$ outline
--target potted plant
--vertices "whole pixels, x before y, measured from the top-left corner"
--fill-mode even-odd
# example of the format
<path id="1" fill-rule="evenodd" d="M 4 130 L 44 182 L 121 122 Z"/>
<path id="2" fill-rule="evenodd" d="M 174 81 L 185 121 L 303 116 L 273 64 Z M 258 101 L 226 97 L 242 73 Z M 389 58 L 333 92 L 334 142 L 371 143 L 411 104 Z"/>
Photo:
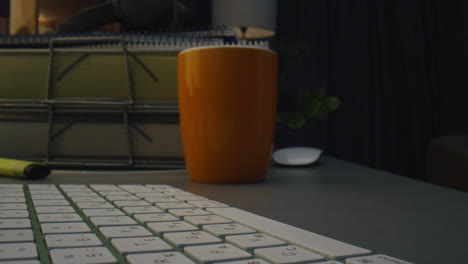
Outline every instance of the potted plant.
<path id="1" fill-rule="evenodd" d="M 332 96 L 326 96 L 324 88 L 313 89 L 303 88 L 295 89 L 288 86 L 285 90 L 280 86 L 278 109 L 277 124 L 294 130 L 303 127 L 309 120 L 325 120 L 331 112 L 335 111 L 340 106 L 340 100 Z M 285 43 L 278 43 L 277 49 L 279 56 L 280 84 L 288 82 L 288 70 L 293 70 L 298 67 L 303 67 L 305 58 L 310 56 L 312 48 L 310 43 L 303 41 L 288 41 Z"/>
<path id="2" fill-rule="evenodd" d="M 313 120 L 319 121 L 322 120 L 326 120 L 329 114 L 337 109 L 340 105 L 340 101 L 337 97 L 331 96 L 326 96 L 324 87 L 312 90 L 308 89 L 294 89 L 282 91 L 279 94 L 278 111 L 277 120 L 277 124 L 294 130 L 303 127 L 308 121 Z"/>
<path id="3" fill-rule="evenodd" d="M 302 88 L 295 89 L 290 87 L 282 90 L 280 85 L 278 106 L 276 139 L 280 138 L 283 134 L 287 134 L 291 135 L 291 132 L 299 129 L 306 125 L 306 123 L 313 121 L 322 121 L 327 119 L 330 114 L 338 109 L 340 105 L 340 101 L 337 97 L 331 96 L 327 96 L 324 87 L 314 89 Z M 291 68 L 295 65 L 301 65 L 303 59 L 309 55 L 310 47 L 306 42 L 291 42 L 286 46 L 279 46 L 278 51 L 280 58 L 280 82 L 287 81 L 285 70 L 289 67 Z M 322 151 L 318 149 L 299 147 L 289 149 L 296 151 L 295 155 L 310 155 L 319 157 Z M 283 150 L 287 151 L 288 148 L 284 149 L 279 148 L 273 155 L 273 159 L 279 164 L 287 165 L 287 163 L 278 162 L 277 158 Z M 302 160 L 314 160 L 306 158 Z"/>

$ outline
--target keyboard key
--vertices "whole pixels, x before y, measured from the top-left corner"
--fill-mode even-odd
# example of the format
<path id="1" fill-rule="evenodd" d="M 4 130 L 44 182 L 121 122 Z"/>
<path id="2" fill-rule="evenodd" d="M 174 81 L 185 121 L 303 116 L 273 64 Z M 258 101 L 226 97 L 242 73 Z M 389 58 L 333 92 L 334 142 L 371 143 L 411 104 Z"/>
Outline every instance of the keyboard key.
<path id="1" fill-rule="evenodd" d="M 265 260 L 259 259 L 249 259 L 245 260 L 235 261 L 230 262 L 232 261 L 227 262 L 223 262 L 223 264 L 270 264 L 270 262 L 266 262 Z M 315 263 L 313 264 L 317 264 L 319 263 Z"/>
<path id="2" fill-rule="evenodd" d="M 111 203 L 107 202 L 79 202 L 75 205 L 81 209 L 102 209 L 115 208 Z"/>
<path id="3" fill-rule="evenodd" d="M 133 194 L 135 193 L 152 192 L 153 190 L 149 188 L 145 187 L 141 185 L 121 185 L 123 184 L 117 186 L 120 187 L 120 188 Z"/>
<path id="4" fill-rule="evenodd" d="M 249 258 L 253 255 L 232 245 L 228 244 L 216 244 L 214 245 L 190 246 L 185 248 L 184 251 L 189 255 L 198 261 L 202 263 L 210 263 L 214 262 L 223 261 L 236 260 Z M 248 263 L 253 263 L 257 264 L 257 262 L 245 262 Z"/>
<path id="5" fill-rule="evenodd" d="M 121 190 L 121 189 L 114 185 L 108 184 L 92 184 L 88 186 L 95 191 L 108 191 L 117 190 L 117 191 Z"/>
<path id="6" fill-rule="evenodd" d="M 156 203 L 155 205 L 161 209 L 163 210 L 174 209 L 195 208 L 194 207 L 193 205 L 190 205 L 184 202 L 163 202 L 161 203 Z"/>
<path id="7" fill-rule="evenodd" d="M 0 192 L 0 197 L 24 197 L 24 192 L 20 191 L 18 192 L 10 191 Z"/>
<path id="8" fill-rule="evenodd" d="M 130 207 L 123 207 L 124 212 L 125 212 L 128 214 L 135 214 L 139 213 L 143 214 L 148 213 L 160 213 L 165 212 L 160 209 L 154 206 L 132 206 Z"/>
<path id="9" fill-rule="evenodd" d="M 302 263 L 320 260 L 324 259 L 324 257 L 315 253 L 309 251 L 296 246 L 287 245 L 287 246 L 256 249 L 254 251 L 255 256 L 263 258 L 273 263 L 283 264 L 290 263 Z"/>
<path id="10" fill-rule="evenodd" d="M 243 249 L 248 250 L 257 248 L 268 247 L 276 246 L 285 244 L 285 242 L 267 235 L 259 233 L 253 233 L 255 234 L 237 235 L 226 236 L 226 241 L 231 243 L 242 248 Z"/>
<path id="11" fill-rule="evenodd" d="M 201 215 L 208 215 L 212 214 L 202 209 L 196 208 L 189 208 L 187 209 L 172 209 L 168 210 L 168 212 L 178 217 L 192 216 Z"/>
<path id="12" fill-rule="evenodd" d="M 31 195 L 32 200 L 62 200 L 66 198 L 63 195 L 59 194 L 52 194 L 48 195 Z"/>
<path id="13" fill-rule="evenodd" d="M 118 190 L 116 191 L 100 191 L 99 194 L 105 197 L 111 196 L 122 195 L 131 195 L 130 193 L 122 190 Z"/>
<path id="14" fill-rule="evenodd" d="M 23 197 L 0 197 L 0 203 L 25 203 L 26 201 L 27 200 Z"/>
<path id="15" fill-rule="evenodd" d="M 85 187 L 81 188 L 76 187 L 78 188 L 62 188 L 63 191 L 68 194 L 73 193 L 77 194 L 79 193 L 83 194 L 94 193 L 96 193 L 91 189 Z"/>
<path id="16" fill-rule="evenodd" d="M 0 219 L 7 218 L 29 218 L 29 214 L 27 210 L 0 210 Z"/>
<path id="17" fill-rule="evenodd" d="M 118 209 L 112 208 L 108 208 L 110 209 L 84 209 L 83 212 L 87 217 L 96 216 L 114 216 L 125 215 L 123 212 Z"/>
<path id="18" fill-rule="evenodd" d="M 38 254 L 37 250 L 36 245 L 35 243 L 3 243 L 5 244 L 0 244 L 0 261 L 3 260 L 10 260 L 31 259 L 36 259 L 38 258 Z"/>
<path id="19" fill-rule="evenodd" d="M 53 184 L 28 184 L 29 191 L 30 190 L 39 190 L 37 189 L 46 190 L 57 190 L 57 187 Z"/>
<path id="20" fill-rule="evenodd" d="M 34 237 L 33 233 L 31 229 L 14 229 L 12 230 L 0 230 L 0 243 L 11 242 L 32 242 L 34 241 Z"/>
<path id="21" fill-rule="evenodd" d="M 36 206 L 58 206 L 69 205 L 69 202 L 66 200 L 34 200 L 33 203 Z"/>
<path id="22" fill-rule="evenodd" d="M 20 210 L 27 209 L 27 205 L 24 203 L 0 203 L 0 210 L 16 210 L 16 209 Z"/>
<path id="23" fill-rule="evenodd" d="M 308 249 L 332 259 L 358 255 L 362 255 L 371 253 L 371 251 L 326 237 L 276 221 L 235 208 L 229 207 L 225 208 L 208 208 L 207 210 L 213 213 L 234 221 L 236 222 L 240 222 L 247 226 L 269 234 L 275 237 L 280 237 L 284 240 L 292 244 L 296 244 L 306 249 Z"/>
<path id="24" fill-rule="evenodd" d="M 11 261 L 1 262 L 3 264 L 42 264 L 38 261 L 40 260 L 15 260 Z"/>
<path id="25" fill-rule="evenodd" d="M 167 197 L 147 197 L 143 199 L 148 202 L 153 204 L 156 203 L 173 202 L 180 202 L 180 201 L 174 198 L 165 196 Z"/>
<path id="26" fill-rule="evenodd" d="M 38 214 L 37 216 L 40 223 L 47 223 L 66 222 L 79 222 L 84 220 L 76 213 L 67 213 L 65 214 Z"/>
<path id="27" fill-rule="evenodd" d="M 0 188 L 13 189 L 18 189 L 23 190 L 23 185 L 21 184 L 12 184 L 6 183 L 8 184 L 0 184 Z"/>
<path id="28" fill-rule="evenodd" d="M 167 197 L 167 196 L 161 193 L 157 192 L 145 192 L 143 193 L 135 193 L 135 196 L 142 198 L 157 197 Z"/>
<path id="29" fill-rule="evenodd" d="M 172 215 L 167 213 L 155 213 L 151 214 L 137 214 L 133 215 L 136 220 L 142 223 L 155 222 L 171 221 L 175 221 L 179 220 L 179 219 Z"/>
<path id="30" fill-rule="evenodd" d="M 103 227 L 99 228 L 99 231 L 108 239 L 117 238 L 132 237 L 136 237 L 153 236 L 153 234 L 143 227 L 141 226 L 118 226 L 114 227 Z"/>
<path id="31" fill-rule="evenodd" d="M 78 184 L 62 184 L 58 185 L 64 190 L 70 190 L 68 189 L 75 190 L 73 189 L 86 190 L 90 190 L 86 185 Z"/>
<path id="32" fill-rule="evenodd" d="M 145 187 L 155 190 L 163 190 L 173 188 L 173 187 L 169 185 L 159 184 L 146 184 Z"/>
<path id="33" fill-rule="evenodd" d="M 0 219 L 0 229 L 12 229 L 27 228 L 31 228 L 31 223 L 29 219 L 25 218 L 16 218 L 14 219 Z"/>
<path id="34" fill-rule="evenodd" d="M 135 196 L 131 195 L 108 195 L 110 196 L 106 196 L 106 199 L 110 201 L 136 201 L 141 200 L 141 199 Z"/>
<path id="35" fill-rule="evenodd" d="M 255 233 L 256 231 L 236 223 L 232 223 L 230 224 L 211 225 L 207 225 L 203 226 L 203 230 L 207 231 L 217 236 L 236 235 L 240 234 L 244 234 Z"/>
<path id="36" fill-rule="evenodd" d="M 157 190 L 160 192 L 168 191 L 172 192 L 177 191 L 184 191 L 184 190 L 170 186 L 169 188 L 166 188 L 162 190 Z"/>
<path id="37" fill-rule="evenodd" d="M 364 263 L 381 264 L 413 264 L 409 262 L 408 262 L 388 256 L 387 255 L 377 254 L 378 255 L 373 255 L 369 256 L 346 259 L 346 264 L 360 264 Z"/>
<path id="38" fill-rule="evenodd" d="M 20 193 L 24 194 L 24 192 L 23 188 L 14 188 L 4 187 L 0 187 L 0 192 L 7 192 Z"/>
<path id="39" fill-rule="evenodd" d="M 193 195 L 187 195 L 185 196 L 174 196 L 175 199 L 182 201 L 194 201 L 209 200 L 206 198 L 201 196 Z"/>
<path id="40" fill-rule="evenodd" d="M 68 192 L 67 195 L 72 198 L 83 197 L 100 197 L 97 193 L 90 191 L 87 191 L 83 192 Z"/>
<path id="41" fill-rule="evenodd" d="M 228 205 L 219 202 L 208 200 L 210 201 L 188 201 L 188 203 L 195 206 L 195 207 L 204 208 L 209 208 L 224 207 L 228 207 Z"/>
<path id="42" fill-rule="evenodd" d="M 117 263 L 117 260 L 106 247 L 90 247 L 88 248 L 81 248 L 59 249 L 53 249 L 50 251 L 50 255 L 53 264 L 77 264 L 81 263 L 92 264 L 110 264 Z"/>
<path id="43" fill-rule="evenodd" d="M 101 197 L 93 197 L 83 196 L 79 196 L 77 197 L 71 197 L 71 199 L 74 203 L 83 202 L 87 203 L 88 202 L 105 202 L 107 201 L 103 198 Z"/>
<path id="44" fill-rule="evenodd" d="M 185 190 L 180 188 L 170 187 L 172 188 L 168 188 L 163 191 L 174 192 L 185 192 Z M 190 194 L 193 195 L 195 194 Z"/>
<path id="45" fill-rule="evenodd" d="M 83 222 L 73 222 L 69 223 L 49 223 L 41 224 L 41 228 L 43 233 L 45 234 L 49 234 L 70 233 L 86 233 L 91 232 L 91 229 Z"/>
<path id="46" fill-rule="evenodd" d="M 106 226 L 113 226 L 132 225 L 137 225 L 138 223 L 134 220 L 131 218 L 127 216 L 101 216 L 97 217 L 90 217 L 90 221 L 97 227 Z"/>
<path id="47" fill-rule="evenodd" d="M 222 217 L 215 215 L 207 215 L 203 216 L 188 216 L 184 217 L 184 220 L 194 225 L 198 225 L 215 224 L 219 224 L 230 223 L 231 221 Z"/>
<path id="48" fill-rule="evenodd" d="M 60 191 L 56 190 L 30 190 L 30 194 L 33 195 L 60 195 L 61 193 Z"/>
<path id="49" fill-rule="evenodd" d="M 147 202 L 142 200 L 137 200 L 139 201 L 115 201 L 114 203 L 117 207 L 122 208 L 122 207 L 139 206 L 149 206 L 151 205 Z"/>
<path id="50" fill-rule="evenodd" d="M 62 190 L 66 192 L 73 191 L 90 191 L 92 190 L 84 185 L 69 186 L 65 185 L 59 185 Z"/>
<path id="51" fill-rule="evenodd" d="M 199 230 L 198 229 L 198 228 L 186 222 L 182 221 L 174 221 L 172 222 L 156 222 L 148 223 L 147 225 L 149 229 L 159 234 L 167 232 L 191 231 Z"/>
<path id="52" fill-rule="evenodd" d="M 195 194 L 185 191 L 181 190 L 171 189 L 170 190 L 166 190 L 162 192 L 164 194 L 170 196 L 182 196 L 195 195 Z"/>
<path id="53" fill-rule="evenodd" d="M 153 253 L 135 254 L 131 254 L 127 256 L 127 261 L 131 264 L 154 263 L 177 264 L 195 264 L 195 263 L 182 254 L 178 252 L 166 252 L 164 253 Z"/>
<path id="54" fill-rule="evenodd" d="M 192 245 L 209 244 L 217 243 L 222 242 L 222 240 L 204 231 L 197 231 L 193 232 L 180 232 L 168 233 L 164 234 L 164 239 L 168 241 L 174 245 L 179 247 Z"/>
<path id="55" fill-rule="evenodd" d="M 60 248 L 79 247 L 83 247 L 98 246 L 102 245 L 102 243 L 95 234 L 91 233 L 86 233 L 82 234 L 69 234 L 49 235 L 45 235 L 45 239 L 48 249 L 55 248 Z"/>
<path id="56" fill-rule="evenodd" d="M 168 244 L 161 239 L 157 237 L 142 237 L 140 238 L 120 238 L 111 240 L 111 244 L 116 248 L 118 252 L 122 254 L 137 253 L 143 253 L 154 252 L 169 251 L 174 249 Z"/>
<path id="57" fill-rule="evenodd" d="M 40 214 L 41 213 L 74 213 L 75 211 L 75 209 L 71 206 L 36 206 L 35 209 L 36 213 Z"/>

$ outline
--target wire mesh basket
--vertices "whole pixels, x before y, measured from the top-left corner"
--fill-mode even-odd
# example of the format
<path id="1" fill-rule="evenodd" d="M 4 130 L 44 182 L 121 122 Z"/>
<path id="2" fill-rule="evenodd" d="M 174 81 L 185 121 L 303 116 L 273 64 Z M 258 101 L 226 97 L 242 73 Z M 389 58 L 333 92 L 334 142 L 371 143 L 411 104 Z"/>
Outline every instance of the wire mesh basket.
<path id="1" fill-rule="evenodd" d="M 129 50 L 125 42 L 116 38 L 64 38 L 50 40 L 49 50 L 0 50 L 0 156 L 42 161 L 50 165 L 67 166 L 170 168 L 176 168 L 184 166 L 178 119 L 177 96 L 177 60 L 175 52 L 148 50 Z"/>

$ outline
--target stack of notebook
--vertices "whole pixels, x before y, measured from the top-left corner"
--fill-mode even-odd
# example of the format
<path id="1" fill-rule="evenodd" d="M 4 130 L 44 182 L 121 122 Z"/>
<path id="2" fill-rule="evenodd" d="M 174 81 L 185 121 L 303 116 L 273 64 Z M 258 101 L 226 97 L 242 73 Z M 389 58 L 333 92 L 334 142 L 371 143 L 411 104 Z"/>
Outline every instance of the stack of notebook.
<path id="1" fill-rule="evenodd" d="M 177 55 L 181 50 L 192 47 L 211 45 L 223 45 L 237 41 L 232 30 L 224 28 L 214 30 L 173 33 L 143 34 L 97 34 L 60 36 L 50 35 L 0 37 L 0 157 L 6 157 L 42 161 L 51 165 L 78 166 L 176 167 L 183 166 L 183 155 L 178 122 L 177 93 Z"/>

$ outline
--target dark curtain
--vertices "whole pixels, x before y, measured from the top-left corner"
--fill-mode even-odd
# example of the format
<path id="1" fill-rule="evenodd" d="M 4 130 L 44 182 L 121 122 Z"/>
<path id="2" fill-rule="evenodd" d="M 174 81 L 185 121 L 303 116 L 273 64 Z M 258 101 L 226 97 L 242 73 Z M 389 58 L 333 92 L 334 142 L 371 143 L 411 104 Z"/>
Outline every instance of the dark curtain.
<path id="1" fill-rule="evenodd" d="M 324 123 L 308 123 L 301 131 L 288 132 L 290 136 L 278 138 L 279 144 L 294 145 L 298 144 L 323 147 L 329 155 L 419 179 L 425 179 L 426 150 L 431 139 L 439 135 L 468 133 L 468 0 L 336 0 L 283 1 L 279 0 L 277 41 L 279 45 L 295 41 L 309 43 L 311 52 L 300 63 L 284 69 L 285 78 L 280 84 L 282 89 L 311 88 L 325 86 L 328 94 L 338 96 L 342 102 L 341 108 Z"/>

